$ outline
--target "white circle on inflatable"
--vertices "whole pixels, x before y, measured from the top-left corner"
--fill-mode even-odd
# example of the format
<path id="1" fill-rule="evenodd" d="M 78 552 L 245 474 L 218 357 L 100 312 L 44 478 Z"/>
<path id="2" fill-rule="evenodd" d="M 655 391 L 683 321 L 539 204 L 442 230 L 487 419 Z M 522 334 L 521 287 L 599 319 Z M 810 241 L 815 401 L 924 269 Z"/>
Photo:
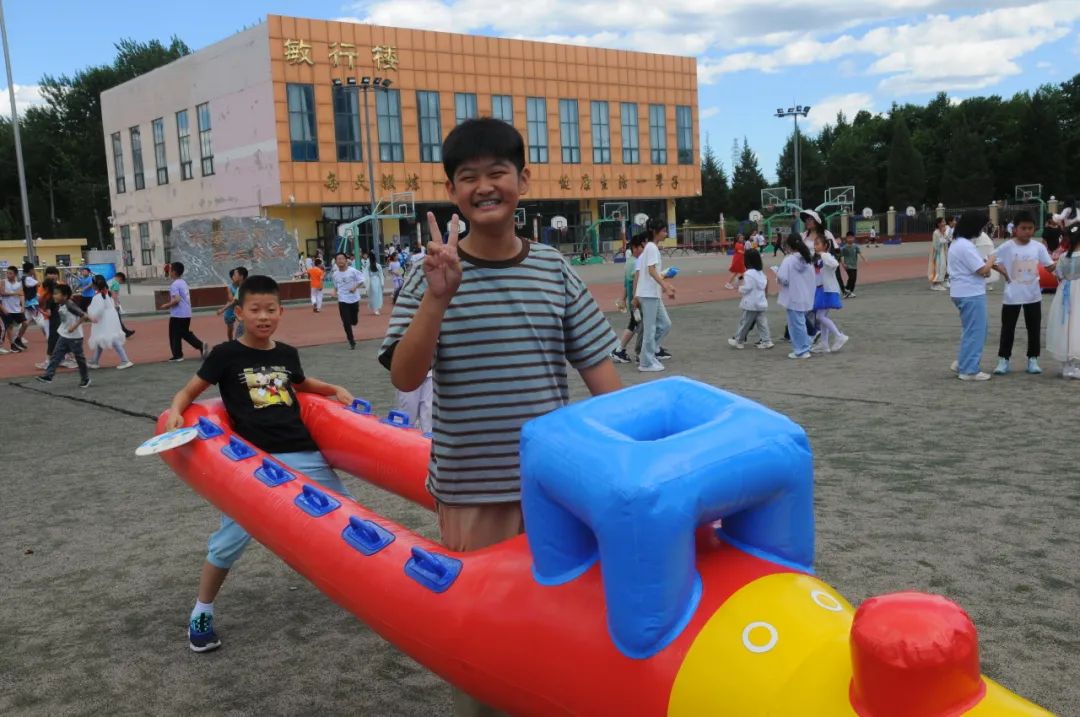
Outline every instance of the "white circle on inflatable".
<path id="1" fill-rule="evenodd" d="M 768 652 L 774 648 L 778 641 L 778 633 L 775 627 L 766 622 L 760 621 L 749 623 L 742 632 L 742 641 L 747 650 L 753 653 L 759 654 Z M 757 644 L 751 641 L 750 636 L 753 631 L 760 628 L 764 629 L 768 632 L 770 636 L 768 641 L 763 644 Z"/>
<path id="2" fill-rule="evenodd" d="M 560 230 L 565 228 L 568 226 L 568 222 L 566 218 L 562 216 L 558 215 L 551 218 L 550 222 L 550 226 L 556 230 Z"/>
<path id="3" fill-rule="evenodd" d="M 869 207 L 865 207 L 862 211 L 862 216 L 866 219 L 872 218 L 874 214 L 873 210 Z"/>
<path id="4" fill-rule="evenodd" d="M 839 612 L 843 609 L 841 604 L 837 598 L 830 594 L 820 590 L 813 590 L 811 593 L 812 600 L 820 607 L 828 611 Z"/>
<path id="5" fill-rule="evenodd" d="M 762 213 L 757 210 L 752 210 L 749 215 L 749 220 L 752 222 L 759 222 L 763 217 Z"/>
<path id="6" fill-rule="evenodd" d="M 639 213 L 634 216 L 633 220 L 633 224 L 638 227 L 644 227 L 647 223 L 649 219 L 648 215 L 644 213 Z"/>
<path id="7" fill-rule="evenodd" d="M 906 215 L 909 217 L 914 217 L 917 213 L 917 209 L 913 206 L 908 206 L 906 209 Z"/>

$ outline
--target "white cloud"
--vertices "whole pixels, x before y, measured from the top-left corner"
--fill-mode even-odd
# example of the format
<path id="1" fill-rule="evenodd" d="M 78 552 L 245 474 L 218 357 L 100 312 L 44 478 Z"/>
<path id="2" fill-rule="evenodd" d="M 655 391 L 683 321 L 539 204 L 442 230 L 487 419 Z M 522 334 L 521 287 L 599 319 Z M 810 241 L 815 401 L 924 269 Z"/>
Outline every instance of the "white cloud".
<path id="1" fill-rule="evenodd" d="M 21 118 L 30 107 L 45 104 L 40 85 L 23 85 L 15 84 L 14 87 L 17 112 Z M 7 118 L 11 117 L 10 100 L 6 85 L 0 91 L 0 116 Z"/>
<path id="2" fill-rule="evenodd" d="M 822 99 L 811 105 L 811 110 L 806 119 L 806 125 L 816 133 L 826 125 L 834 123 L 839 112 L 843 112 L 849 121 L 861 110 L 874 111 L 873 98 L 869 93 L 849 93 L 849 94 L 830 96 Z"/>
<path id="3" fill-rule="evenodd" d="M 718 107 L 713 106 L 705 108 L 700 111 L 700 119 L 708 119 L 719 115 L 721 111 Z"/>

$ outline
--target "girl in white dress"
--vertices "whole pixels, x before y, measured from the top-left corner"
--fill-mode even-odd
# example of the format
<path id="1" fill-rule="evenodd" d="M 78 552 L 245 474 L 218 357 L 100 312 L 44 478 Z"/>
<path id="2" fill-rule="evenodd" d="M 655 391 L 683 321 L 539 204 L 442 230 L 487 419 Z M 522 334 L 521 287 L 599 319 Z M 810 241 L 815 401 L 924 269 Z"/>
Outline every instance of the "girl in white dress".
<path id="1" fill-rule="evenodd" d="M 1071 226 L 1063 233 L 1062 244 L 1068 247 L 1058 259 L 1055 273 L 1060 281 L 1050 309 L 1046 331 L 1046 341 L 1047 353 L 1055 359 L 1063 363 L 1062 375 L 1067 378 L 1080 379 L 1080 223 Z"/>
<path id="2" fill-rule="evenodd" d="M 93 286 L 96 291 L 87 312 L 92 322 L 88 347 L 95 351 L 87 367 L 94 369 L 99 368 L 103 351 L 107 348 L 113 349 L 121 360 L 116 368 L 125 369 L 133 366 L 124 349 L 125 336 L 119 315 L 105 279 L 102 275 L 96 275 L 93 280 Z"/>
<path id="3" fill-rule="evenodd" d="M 928 265 L 928 276 L 931 290 L 944 291 L 946 287 L 944 286 L 947 276 L 948 231 L 944 217 L 939 217 L 936 221 L 931 242 L 931 250 Z"/>

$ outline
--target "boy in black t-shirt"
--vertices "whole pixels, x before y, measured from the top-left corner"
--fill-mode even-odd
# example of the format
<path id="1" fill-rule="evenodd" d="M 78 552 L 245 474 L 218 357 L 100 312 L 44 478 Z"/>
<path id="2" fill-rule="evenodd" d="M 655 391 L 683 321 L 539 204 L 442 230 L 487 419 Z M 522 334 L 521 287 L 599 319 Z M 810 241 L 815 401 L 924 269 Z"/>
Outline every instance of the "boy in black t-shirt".
<path id="1" fill-rule="evenodd" d="M 172 399 L 165 430 L 174 430 L 183 426 L 183 413 L 198 396 L 213 384 L 217 384 L 226 410 L 236 433 L 257 447 L 271 454 L 280 462 L 303 473 L 327 488 L 347 497 L 352 497 L 325 460 L 302 421 L 296 391 L 309 392 L 331 397 L 348 406 L 354 398 L 345 388 L 305 376 L 296 348 L 272 339 L 283 312 L 277 283 L 269 277 L 255 275 L 245 280 L 238 291 L 237 319 L 244 322 L 245 332 L 241 338 L 218 345 L 208 355 L 194 377 Z M 213 602 L 234 562 L 239 558 L 252 538 L 234 521 L 223 514 L 220 528 L 210 536 L 207 559 L 201 574 L 197 601 L 189 622 L 189 646 L 195 652 L 207 652 L 221 645 L 213 626 Z"/>

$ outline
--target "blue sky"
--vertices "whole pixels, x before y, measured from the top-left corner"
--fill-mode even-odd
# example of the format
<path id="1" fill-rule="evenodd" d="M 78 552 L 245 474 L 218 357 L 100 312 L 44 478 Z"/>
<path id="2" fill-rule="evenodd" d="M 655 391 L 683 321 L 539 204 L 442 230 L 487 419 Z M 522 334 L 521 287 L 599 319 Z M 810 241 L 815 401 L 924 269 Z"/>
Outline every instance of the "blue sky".
<path id="1" fill-rule="evenodd" d="M 699 62 L 701 129 L 730 173 L 732 140 L 747 137 L 767 176 L 773 176 L 777 157 L 791 129 L 791 121 L 772 118 L 775 108 L 799 103 L 813 107 L 807 123 L 813 130 L 834 119 L 837 111 L 885 111 L 894 102 L 923 102 L 940 90 L 957 99 L 979 94 L 1007 95 L 1069 78 L 1080 66 L 1080 0 L 1017 2 L 959 0 L 789 0 L 772 4 L 754 0 L 537 0 L 378 0 L 358 2 L 323 0 L 256 2 L 249 0 L 192 0 L 170 5 L 122 0 L 37 2 L 8 0 L 5 7 L 19 105 L 37 101 L 36 87 L 42 75 L 68 73 L 83 66 L 111 61 L 117 38 L 164 39 L 176 34 L 196 50 L 261 20 L 267 13 L 375 22 L 381 24 L 545 40 L 696 56 Z"/>

